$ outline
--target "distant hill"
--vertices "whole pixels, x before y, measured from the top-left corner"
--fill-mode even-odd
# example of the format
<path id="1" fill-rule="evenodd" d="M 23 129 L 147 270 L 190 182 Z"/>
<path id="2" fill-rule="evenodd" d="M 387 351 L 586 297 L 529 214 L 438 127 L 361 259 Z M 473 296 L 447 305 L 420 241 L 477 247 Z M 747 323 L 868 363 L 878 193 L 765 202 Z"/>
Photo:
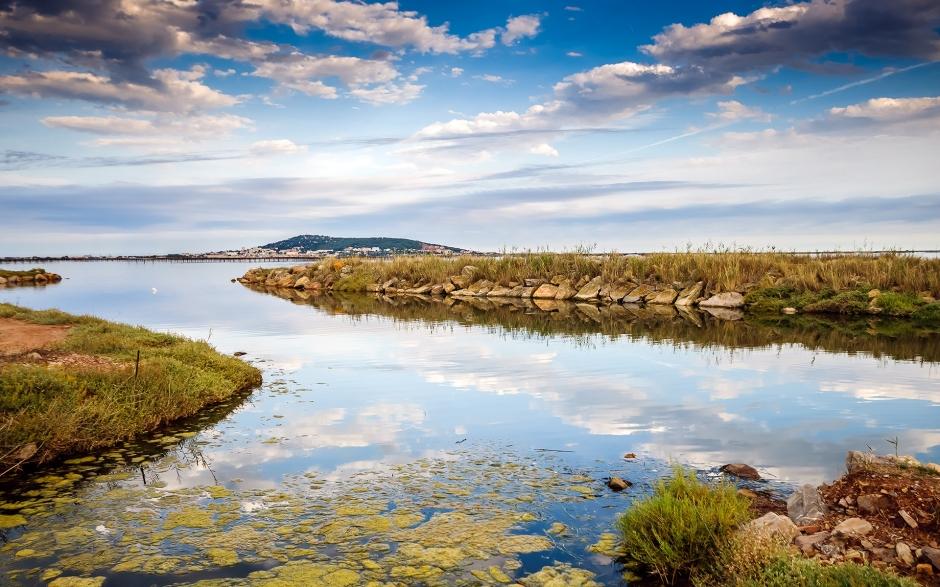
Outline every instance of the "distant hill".
<path id="1" fill-rule="evenodd" d="M 282 251 L 297 248 L 306 251 L 326 250 L 333 251 L 341 251 L 349 247 L 358 248 L 366 248 L 377 247 L 383 250 L 388 249 L 395 251 L 435 251 L 446 250 L 460 253 L 463 249 L 441 245 L 433 244 L 410 239 L 382 237 L 335 237 L 323 235 L 299 235 L 287 239 L 263 245 L 262 248 L 271 249 Z"/>

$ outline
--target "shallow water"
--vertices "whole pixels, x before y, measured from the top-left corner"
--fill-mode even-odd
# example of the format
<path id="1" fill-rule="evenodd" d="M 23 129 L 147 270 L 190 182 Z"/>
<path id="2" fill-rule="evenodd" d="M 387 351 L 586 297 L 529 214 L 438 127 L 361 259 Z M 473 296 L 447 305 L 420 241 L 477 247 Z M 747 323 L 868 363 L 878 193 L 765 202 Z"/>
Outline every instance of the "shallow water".
<path id="1" fill-rule="evenodd" d="M 255 291 L 229 281 L 251 265 L 242 263 L 49 263 L 67 279 L 53 286 L 0 290 L 0 300 L 37 308 L 53 307 L 208 339 L 222 352 L 242 351 L 265 371 L 263 389 L 157 435 L 0 487 L 0 526 L 7 543 L 0 548 L 0 567 L 13 584 L 43 584 L 42 572 L 107 577 L 107 585 L 186 584 L 201 580 L 238 584 L 293 579 L 306 584 L 375 581 L 469 583 L 528 575 L 557 560 L 590 570 L 601 583 L 618 583 L 620 569 L 603 554 L 589 550 L 632 499 L 645 493 L 672 459 L 708 470 L 730 461 L 757 465 L 779 493 L 792 483 L 825 481 L 839 475 L 846 449 L 895 450 L 885 439 L 898 439 L 901 452 L 940 462 L 940 338 L 886 322 L 839 322 L 802 317 L 728 322 L 702 315 L 566 306 L 553 313 L 476 301 L 450 306 L 418 299 L 384 302 L 363 296 L 309 298 L 296 293 Z M 612 473 L 637 483 L 622 495 L 608 492 L 602 480 Z M 560 534 L 548 531 L 557 522 L 568 528 Z M 625 462 L 623 453 L 636 452 L 640 458 Z"/>

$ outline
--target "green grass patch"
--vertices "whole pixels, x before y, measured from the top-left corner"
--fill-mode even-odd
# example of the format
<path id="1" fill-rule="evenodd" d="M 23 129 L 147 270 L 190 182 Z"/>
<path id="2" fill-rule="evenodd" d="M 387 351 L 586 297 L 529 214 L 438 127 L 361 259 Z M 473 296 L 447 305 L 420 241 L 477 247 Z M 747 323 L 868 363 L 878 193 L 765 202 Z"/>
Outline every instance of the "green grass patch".
<path id="1" fill-rule="evenodd" d="M 41 462 L 66 454 L 100 448 L 156 428 L 173 420 L 192 415 L 205 406 L 223 401 L 240 392 L 261 384 L 261 375 L 258 369 L 236 358 L 220 354 L 205 342 L 110 322 L 89 316 L 76 316 L 55 310 L 35 311 L 7 304 L 0 304 L 0 316 L 38 324 L 71 325 L 65 339 L 50 350 L 95 357 L 101 360 L 98 365 L 58 366 L 24 362 L 0 363 L 0 455 L 34 442 L 38 449 L 34 458 Z M 141 358 L 137 376 L 134 364 L 138 350 Z"/>
<path id="2" fill-rule="evenodd" d="M 708 565 L 714 555 L 728 544 L 736 528 L 749 519 L 749 502 L 738 494 L 731 484 L 706 485 L 692 472 L 675 465 L 671 479 L 659 482 L 651 496 L 636 502 L 618 521 L 626 556 L 655 573 L 664 582 L 671 584 L 688 577 Z"/>
<path id="3" fill-rule="evenodd" d="M 9 270 L 0 268 L 0 277 L 6 278 L 13 277 L 33 277 L 36 275 L 45 273 L 45 270 L 41 268 L 32 268 L 28 270 Z"/>
<path id="4" fill-rule="evenodd" d="M 915 587 L 919 585 L 916 581 L 898 576 L 890 572 L 881 570 L 871 566 L 862 564 L 844 563 L 823 566 L 815 559 L 801 559 L 782 552 L 748 575 L 733 577 L 731 581 L 723 584 L 739 587 L 789 587 L 796 585 L 807 587 Z"/>

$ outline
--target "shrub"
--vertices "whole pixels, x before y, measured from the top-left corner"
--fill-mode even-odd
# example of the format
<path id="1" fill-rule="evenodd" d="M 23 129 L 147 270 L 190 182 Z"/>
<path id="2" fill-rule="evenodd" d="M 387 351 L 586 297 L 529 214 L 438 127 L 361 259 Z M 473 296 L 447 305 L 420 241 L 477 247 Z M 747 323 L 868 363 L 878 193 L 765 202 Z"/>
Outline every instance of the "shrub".
<path id="1" fill-rule="evenodd" d="M 715 553 L 726 547 L 731 540 L 735 529 L 749 518 L 749 502 L 738 495 L 732 485 L 723 483 L 712 486 L 702 483 L 692 472 L 675 465 L 672 478 L 658 483 L 652 496 L 636 502 L 618 521 L 626 556 L 651 569 L 663 581 L 671 585 L 708 565 Z"/>
<path id="2" fill-rule="evenodd" d="M 850 290 L 838 293 L 830 297 L 826 296 L 819 300 L 805 306 L 806 312 L 819 312 L 845 314 L 863 314 L 867 312 L 869 302 L 866 291 L 858 290 Z"/>
<path id="3" fill-rule="evenodd" d="M 823 566 L 815 559 L 804 559 L 782 554 L 769 561 L 757 572 L 748 576 L 738 577 L 729 584 L 741 587 L 789 587 L 795 585 L 810 587 L 916 587 L 918 583 L 910 579 L 900 577 L 888 571 L 883 571 L 868 565 L 845 563 Z"/>

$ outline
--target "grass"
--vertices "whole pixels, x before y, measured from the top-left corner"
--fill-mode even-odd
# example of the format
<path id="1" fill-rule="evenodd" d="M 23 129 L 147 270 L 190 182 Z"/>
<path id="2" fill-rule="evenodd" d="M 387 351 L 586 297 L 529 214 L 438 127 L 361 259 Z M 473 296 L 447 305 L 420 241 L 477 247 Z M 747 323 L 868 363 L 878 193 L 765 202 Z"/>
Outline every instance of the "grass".
<path id="1" fill-rule="evenodd" d="M 628 557 L 653 571 L 663 581 L 670 585 L 694 574 L 707 566 L 715 552 L 727 547 L 735 529 L 749 519 L 749 502 L 737 494 L 733 485 L 722 483 L 711 487 L 698 480 L 695 473 L 675 465 L 671 479 L 659 482 L 651 496 L 635 503 L 618 521 L 624 548 Z"/>
<path id="2" fill-rule="evenodd" d="M 240 360 L 220 354 L 205 342 L 110 322 L 89 316 L 76 316 L 54 310 L 36 311 L 0 303 L 0 316 L 33 323 L 71 326 L 65 339 L 55 345 L 50 351 L 94 356 L 110 362 L 112 367 L 78 366 L 62 367 L 32 363 L 0 362 L 0 461 L 8 464 L 19 449 L 32 444 L 38 449 L 31 460 L 44 462 L 66 454 L 100 448 L 154 429 L 173 420 L 192 415 L 202 407 L 220 402 L 239 392 L 261 384 L 261 376 L 258 370 Z M 137 351 L 141 356 L 138 375 L 133 372 Z"/>
<path id="3" fill-rule="evenodd" d="M 705 281 L 709 290 L 722 291 L 762 288 L 787 288 L 801 292 L 819 292 L 877 288 L 885 292 L 899 291 L 917 295 L 928 294 L 940 298 L 940 259 L 928 259 L 907 254 L 848 254 L 798 255 L 775 252 L 729 251 L 725 250 L 650 254 L 642 256 L 626 256 L 615 254 L 593 255 L 582 252 L 570 253 L 531 252 L 491 257 L 462 257 L 403 256 L 386 259 L 346 259 L 339 261 L 329 259 L 311 268 L 307 273 L 313 279 L 338 281 L 340 269 L 349 266 L 352 270 L 350 277 L 361 277 L 362 283 L 381 283 L 393 277 L 409 282 L 442 283 L 469 265 L 475 267 L 474 278 L 505 284 L 529 278 L 549 279 L 559 275 L 576 280 L 583 276 L 589 277 L 602 276 L 607 282 L 655 282 L 665 284 Z"/>
<path id="4" fill-rule="evenodd" d="M 618 521 L 625 557 L 649 570 L 666 584 L 689 583 L 701 587 L 733 586 L 742 587 L 788 587 L 792 585 L 811 587 L 914 587 L 917 583 L 870 566 L 848 563 L 827 565 L 792 554 L 781 540 L 765 535 L 738 530 L 751 517 L 748 501 L 737 494 L 733 486 L 726 483 L 708 485 L 699 480 L 693 472 L 675 465 L 671 479 L 659 482 L 652 495 L 636 502 Z"/>

